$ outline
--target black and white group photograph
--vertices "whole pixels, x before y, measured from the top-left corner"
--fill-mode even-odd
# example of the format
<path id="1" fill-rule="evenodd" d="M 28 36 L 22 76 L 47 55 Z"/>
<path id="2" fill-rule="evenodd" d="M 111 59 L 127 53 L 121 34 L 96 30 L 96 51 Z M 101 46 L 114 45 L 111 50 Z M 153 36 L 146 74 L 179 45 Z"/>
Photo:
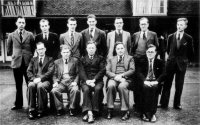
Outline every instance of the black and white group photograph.
<path id="1" fill-rule="evenodd" d="M 100 125 L 200 125 L 200 50 L 200 0 L 0 0 L 0 125 L 85 125 L 89 124 Z"/>

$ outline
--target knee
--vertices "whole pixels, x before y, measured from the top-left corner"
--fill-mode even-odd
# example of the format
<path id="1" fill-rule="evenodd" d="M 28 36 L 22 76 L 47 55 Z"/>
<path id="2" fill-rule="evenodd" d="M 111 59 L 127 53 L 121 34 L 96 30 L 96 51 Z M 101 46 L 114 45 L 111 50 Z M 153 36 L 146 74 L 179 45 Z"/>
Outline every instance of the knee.
<path id="1" fill-rule="evenodd" d="M 107 88 L 110 89 L 116 88 L 115 87 L 115 82 L 113 80 L 109 80 Z"/>
<path id="2" fill-rule="evenodd" d="M 36 85 L 32 82 L 31 81 L 28 85 L 29 90 L 30 88 L 34 88 L 35 86 Z"/>
<path id="3" fill-rule="evenodd" d="M 72 91 L 76 93 L 80 91 L 79 90 L 78 86 L 74 86 L 72 89 Z"/>
<path id="4" fill-rule="evenodd" d="M 118 89 L 121 90 L 127 89 L 127 87 L 126 83 L 123 83 L 123 82 L 119 84 Z"/>

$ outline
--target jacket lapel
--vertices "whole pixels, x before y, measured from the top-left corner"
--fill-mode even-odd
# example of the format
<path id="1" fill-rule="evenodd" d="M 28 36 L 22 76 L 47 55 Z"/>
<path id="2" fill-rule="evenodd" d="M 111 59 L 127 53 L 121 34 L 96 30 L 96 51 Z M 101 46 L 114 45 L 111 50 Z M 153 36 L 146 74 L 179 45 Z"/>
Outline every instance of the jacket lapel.
<path id="1" fill-rule="evenodd" d="M 93 41 L 96 41 L 97 37 L 98 39 L 99 33 L 99 29 L 95 28 L 95 33 L 94 34 Z"/>
<path id="2" fill-rule="evenodd" d="M 68 63 L 68 71 L 70 72 L 71 69 L 73 64 L 72 59 L 70 56 Z"/>
<path id="3" fill-rule="evenodd" d="M 89 39 L 90 41 L 89 29 L 88 27 L 86 30 L 86 39 L 87 37 L 86 45 Z"/>
<path id="4" fill-rule="evenodd" d="M 140 33 L 139 31 L 136 35 L 136 39 L 135 46 L 138 45 L 139 40 L 140 36 L 141 31 Z"/>
<path id="5" fill-rule="evenodd" d="M 59 75 L 60 73 L 60 77 L 62 77 L 64 70 L 63 71 L 64 67 L 64 65 L 63 67 L 64 63 L 62 57 L 59 61 L 59 65 L 58 63 L 59 67 L 59 70 L 57 71 L 60 71 Z"/>
<path id="6" fill-rule="evenodd" d="M 28 33 L 25 29 L 24 31 L 22 43 L 26 42 L 25 41 L 28 37 Z"/>
<path id="7" fill-rule="evenodd" d="M 72 46 L 76 45 L 76 44 L 78 40 L 78 34 L 79 33 L 75 32 L 74 37 L 74 44 Z"/>
<path id="8" fill-rule="evenodd" d="M 117 61 L 117 56 L 115 56 L 112 61 L 112 72 L 115 73 L 116 71 L 116 67 L 118 60 Z"/>
<path id="9" fill-rule="evenodd" d="M 125 40 L 126 42 L 126 34 L 123 30 L 122 32 L 122 41 L 124 45 L 126 45 Z"/>
<path id="10" fill-rule="evenodd" d="M 124 65 L 126 72 L 128 68 L 128 62 L 129 64 L 128 60 L 128 56 L 126 55 L 124 55 Z"/>
<path id="11" fill-rule="evenodd" d="M 151 36 L 151 32 L 149 30 L 147 33 L 147 42 L 149 40 Z"/>
<path id="12" fill-rule="evenodd" d="M 47 59 L 46 55 L 43 61 L 42 69 L 45 67 L 48 61 L 48 57 Z"/>
<path id="13" fill-rule="evenodd" d="M 64 34 L 64 38 L 66 42 L 65 41 L 65 45 L 67 43 L 70 47 L 71 45 L 71 41 L 69 36 L 69 32 L 67 32 Z"/>
<path id="14" fill-rule="evenodd" d="M 14 38 L 21 44 L 21 41 L 18 33 L 17 30 L 16 30 L 14 34 Z"/>

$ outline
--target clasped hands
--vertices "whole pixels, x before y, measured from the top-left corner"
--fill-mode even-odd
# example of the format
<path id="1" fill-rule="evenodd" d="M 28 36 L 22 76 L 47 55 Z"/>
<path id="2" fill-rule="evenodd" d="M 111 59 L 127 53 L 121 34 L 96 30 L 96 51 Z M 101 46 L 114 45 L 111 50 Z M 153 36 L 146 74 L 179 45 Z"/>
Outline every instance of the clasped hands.
<path id="1" fill-rule="evenodd" d="M 123 82 L 127 79 L 123 78 L 123 74 L 119 74 L 115 76 L 114 79 L 114 80 L 119 82 Z"/>
<path id="2" fill-rule="evenodd" d="M 77 82 L 71 82 L 70 86 L 77 86 Z M 55 82 L 53 85 L 53 87 L 57 87 L 58 86 L 58 82 Z"/>
<path id="3" fill-rule="evenodd" d="M 151 87 L 158 84 L 158 81 L 144 81 L 144 84 L 150 87 Z"/>
<path id="4" fill-rule="evenodd" d="M 97 80 L 94 79 L 92 80 L 86 80 L 86 84 L 89 86 L 94 87 L 95 85 L 95 81 Z"/>

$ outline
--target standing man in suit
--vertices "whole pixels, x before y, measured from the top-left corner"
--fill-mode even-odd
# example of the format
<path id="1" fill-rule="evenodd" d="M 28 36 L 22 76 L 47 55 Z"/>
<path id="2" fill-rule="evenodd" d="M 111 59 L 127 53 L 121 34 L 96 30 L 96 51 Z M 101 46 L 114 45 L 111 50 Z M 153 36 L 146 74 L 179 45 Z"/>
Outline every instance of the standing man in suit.
<path id="1" fill-rule="evenodd" d="M 107 46 L 109 51 L 108 52 L 108 58 L 110 58 L 116 55 L 115 49 L 114 46 L 117 41 L 122 42 L 125 46 L 125 54 L 129 54 L 130 53 L 131 45 L 131 37 L 129 32 L 123 30 L 123 24 L 124 26 L 123 19 L 120 17 L 116 17 L 115 20 L 114 24 L 115 28 L 115 31 L 109 32 L 107 36 Z"/>
<path id="2" fill-rule="evenodd" d="M 82 82 L 81 80 L 81 85 L 83 93 L 83 99 L 82 110 L 84 114 L 83 121 L 88 121 L 86 122 L 90 123 L 94 122 L 94 117 L 99 114 L 101 107 L 103 99 L 103 88 L 104 84 L 103 81 L 103 77 L 105 73 L 105 67 L 106 63 L 105 58 L 96 54 L 96 46 L 94 42 L 93 41 L 89 41 L 87 47 L 87 52 L 88 54 L 81 58 L 80 63 L 80 75 Z"/>
<path id="3" fill-rule="evenodd" d="M 51 92 L 50 91 L 52 87 L 52 78 L 54 71 L 54 65 L 53 58 L 45 55 L 46 48 L 43 42 L 39 42 L 36 44 L 37 48 L 36 50 L 38 54 L 38 57 L 36 57 L 32 58 L 29 64 L 29 66 L 27 70 L 27 75 L 29 79 L 28 90 L 28 101 L 29 113 L 28 115 L 29 119 L 34 119 L 36 116 L 36 114 L 38 118 L 40 118 L 46 113 L 44 113 L 46 108 L 47 108 L 48 101 L 47 92 Z M 37 99 L 38 109 L 36 109 L 36 108 L 36 101 Z"/>
<path id="4" fill-rule="evenodd" d="M 50 27 L 49 22 L 47 19 L 41 19 L 39 23 L 40 24 L 40 28 L 42 32 L 41 33 L 36 35 L 35 40 L 36 43 L 41 42 L 43 42 L 45 44 L 46 50 L 46 55 L 50 57 L 53 57 L 54 60 L 58 58 L 59 49 L 60 45 L 58 38 L 58 35 L 55 33 L 49 31 Z"/>
<path id="5" fill-rule="evenodd" d="M 121 119 L 124 120 L 125 120 L 129 119 L 130 115 L 129 108 L 129 87 L 132 82 L 131 76 L 132 76 L 135 70 L 135 68 L 134 59 L 130 56 L 125 54 L 125 47 L 123 43 L 121 42 L 115 44 L 116 46 L 115 45 L 117 55 L 112 58 L 108 59 L 108 63 L 106 67 L 106 74 L 109 80 L 108 79 L 107 92 L 107 106 L 108 110 L 107 119 L 111 119 L 112 117 L 112 111 L 114 108 L 114 102 L 116 97 L 116 93 L 118 89 L 121 105 L 121 111 L 123 111 L 123 115 Z"/>
<path id="6" fill-rule="evenodd" d="M 71 57 L 75 57 L 79 59 L 81 55 L 80 52 L 81 48 L 80 48 L 81 46 L 80 45 L 82 42 L 82 37 L 81 33 L 79 33 L 75 31 L 77 26 L 77 22 L 75 18 L 74 17 L 70 17 L 68 20 L 67 27 L 68 27 L 68 31 L 67 32 L 60 35 L 60 42 L 61 46 L 63 44 L 69 45 L 67 46 L 71 47 Z"/>
<path id="7" fill-rule="evenodd" d="M 164 73 L 164 62 L 161 60 L 156 58 L 157 51 L 156 50 L 156 46 L 152 44 L 149 44 L 148 48 L 147 48 L 145 61 L 138 63 L 138 67 L 136 67 L 137 73 L 138 73 L 138 77 L 140 77 L 141 81 L 137 81 L 137 82 L 141 82 L 140 85 L 141 83 L 143 87 L 142 94 L 142 113 L 141 115 L 143 120 L 152 122 L 156 122 L 156 118 L 155 114 L 157 110 L 158 97 L 161 86 L 161 82 L 164 81 L 165 76 Z"/>
<path id="8" fill-rule="evenodd" d="M 88 40 L 89 41 L 94 41 L 96 45 L 97 49 L 96 53 L 101 56 L 106 57 L 107 55 L 107 49 L 106 38 L 106 34 L 105 32 L 101 30 L 96 27 L 97 22 L 96 17 L 95 15 L 91 14 L 92 15 L 88 15 L 87 19 L 87 23 L 89 27 L 81 32 L 83 37 L 83 41 L 81 45 L 81 48 L 83 56 L 87 55 L 86 48 Z"/>
<path id="9" fill-rule="evenodd" d="M 169 35 L 167 43 L 167 52 L 169 55 L 166 64 L 166 68 L 167 78 L 164 84 L 164 86 L 161 98 L 160 105 L 161 103 L 161 108 L 163 108 L 167 109 L 168 107 L 170 95 L 170 89 L 171 91 L 172 82 L 175 74 L 175 93 L 173 107 L 176 109 L 182 109 L 181 102 L 181 96 L 183 88 L 184 83 L 184 79 L 188 61 L 193 61 L 194 54 L 193 41 L 192 37 L 183 31 L 187 28 L 187 26 L 188 20 L 185 18 L 180 18 L 178 19 L 177 20 L 177 31 L 174 33 L 170 35 Z"/>
<path id="10" fill-rule="evenodd" d="M 11 109 L 12 110 L 21 109 L 23 106 L 23 94 L 22 90 L 23 80 L 23 75 L 25 78 L 25 80 L 28 86 L 28 79 L 26 71 L 29 63 L 33 55 L 34 49 L 35 49 L 34 38 L 33 34 L 30 32 L 25 30 L 26 22 L 24 17 L 19 16 L 17 19 L 16 23 L 17 29 L 13 32 L 8 35 L 8 46 L 7 50 L 9 55 L 12 55 L 11 68 L 13 69 L 14 77 L 16 85 L 16 97 L 14 105 Z"/>
<path id="11" fill-rule="evenodd" d="M 66 92 L 68 96 L 70 102 L 69 106 L 70 110 L 70 116 L 74 116 L 79 107 L 80 99 L 80 93 L 78 84 L 79 78 L 78 59 L 70 56 L 71 54 L 71 47 L 67 45 L 61 45 L 61 52 L 62 58 L 59 59 L 54 62 L 55 64 L 55 71 L 53 77 L 53 83 L 54 81 L 53 88 L 50 93 L 51 99 L 51 100 L 57 111 L 57 116 L 58 116 L 62 115 L 63 111 L 63 102 L 62 93 Z"/>
<path id="12" fill-rule="evenodd" d="M 157 34 L 155 32 L 148 30 L 149 24 L 149 20 L 145 17 L 144 17 L 139 20 L 139 24 L 141 31 L 134 33 L 132 37 L 132 46 L 131 51 L 136 63 L 135 62 L 135 66 L 138 67 L 139 64 L 136 62 L 140 62 L 139 63 L 144 61 L 146 57 L 146 53 L 147 47 L 149 44 L 152 44 L 156 46 L 157 49 L 158 47 L 158 41 Z M 141 102 L 142 97 L 141 93 L 142 89 L 142 84 L 139 84 L 139 82 L 136 82 L 141 80 L 140 77 L 137 76 L 137 73 L 134 79 L 135 80 L 134 91 L 134 98 L 135 106 L 134 104 L 135 112 L 136 110 L 139 114 L 141 111 Z M 137 70 L 135 71 L 137 72 Z"/>

